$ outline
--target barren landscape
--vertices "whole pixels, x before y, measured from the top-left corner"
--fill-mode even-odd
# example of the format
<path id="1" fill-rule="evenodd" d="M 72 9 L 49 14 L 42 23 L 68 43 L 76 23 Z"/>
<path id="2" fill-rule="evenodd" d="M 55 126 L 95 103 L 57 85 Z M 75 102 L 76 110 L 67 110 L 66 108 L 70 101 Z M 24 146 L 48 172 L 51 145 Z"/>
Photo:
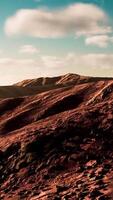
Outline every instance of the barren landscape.
<path id="1" fill-rule="evenodd" d="M 0 199 L 3 200 L 105 200 L 112 199 L 113 191 L 113 106 L 113 78 L 94 78 L 76 75 L 77 74 L 67 74 L 67 75 L 51 78 L 42 78 L 23 81 L 8 87 L 0 87 Z"/>

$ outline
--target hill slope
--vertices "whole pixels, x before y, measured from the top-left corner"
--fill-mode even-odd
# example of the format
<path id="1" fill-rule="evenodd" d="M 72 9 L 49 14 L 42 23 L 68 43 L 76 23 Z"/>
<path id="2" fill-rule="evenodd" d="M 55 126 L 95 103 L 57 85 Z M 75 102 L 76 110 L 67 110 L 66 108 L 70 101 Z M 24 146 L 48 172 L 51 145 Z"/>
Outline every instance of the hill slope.
<path id="1" fill-rule="evenodd" d="M 83 77 L 71 74 L 53 79 L 48 83 L 46 79 L 45 84 L 41 78 L 41 83 L 37 82 L 37 80 L 31 81 L 25 81 L 10 88 L 17 87 L 22 89 L 26 89 L 28 96 L 23 96 L 23 93 L 16 96 L 15 90 L 12 98 L 2 98 L 0 101 L 0 111 L 1 115 L 0 122 L 0 185 L 0 199 L 13 199 L 48 200 L 67 199 L 71 200 L 92 199 L 112 199 L 112 194 L 113 158 L 113 86 L 113 80 L 111 79 Z M 40 86 L 42 91 L 35 90 L 34 95 L 32 95 L 28 91 Z M 44 92 L 45 89 L 42 87 L 46 87 L 46 91 Z"/>
<path id="2" fill-rule="evenodd" d="M 11 86 L 0 86 L 0 98 L 6 98 L 17 97 L 28 96 L 38 94 L 47 91 L 59 88 L 67 87 L 76 85 L 81 84 L 98 81 L 107 80 L 105 81 L 113 80 L 113 78 L 112 78 L 88 77 L 82 76 L 75 74 L 67 74 L 62 76 L 50 78 L 48 77 L 33 79 L 25 80 L 15 84 Z"/>

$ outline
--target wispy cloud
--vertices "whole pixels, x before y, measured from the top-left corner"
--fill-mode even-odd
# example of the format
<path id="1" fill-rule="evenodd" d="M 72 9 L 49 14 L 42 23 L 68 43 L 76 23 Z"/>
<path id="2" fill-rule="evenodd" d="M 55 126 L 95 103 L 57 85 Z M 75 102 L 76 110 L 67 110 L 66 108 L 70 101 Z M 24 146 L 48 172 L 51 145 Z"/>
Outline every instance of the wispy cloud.
<path id="1" fill-rule="evenodd" d="M 111 68 L 113 72 L 113 54 L 101 54 L 93 53 L 85 54 L 69 53 L 69 54 L 63 57 L 58 57 L 46 56 L 42 56 L 43 65 L 44 65 L 49 68 L 56 68 L 62 70 L 63 68 L 64 72 L 68 70 L 71 70 L 75 72 L 77 71 L 75 70 L 79 71 L 79 67 L 82 70 L 88 69 L 88 71 L 92 71 L 92 69 L 99 70 L 107 69 Z M 98 71 L 97 72 L 98 74 Z"/>
<path id="2" fill-rule="evenodd" d="M 40 50 L 32 45 L 24 45 L 20 47 L 19 52 L 21 53 L 30 54 L 34 54 L 39 53 Z"/>
<path id="3" fill-rule="evenodd" d="M 92 4 L 77 3 L 79 4 L 74 4 L 63 9 L 57 10 L 52 11 L 43 9 L 22 9 L 17 11 L 14 16 L 9 17 L 6 21 L 5 26 L 5 31 L 8 36 L 19 35 L 23 35 L 35 37 L 45 38 L 52 37 L 50 38 L 62 37 L 68 35 L 88 35 L 101 34 L 105 34 L 111 32 L 111 28 L 107 23 L 107 17 L 104 11 L 98 7 Z"/>
<path id="4" fill-rule="evenodd" d="M 113 37 L 111 37 L 107 35 L 97 35 L 95 36 L 91 36 L 87 37 L 85 41 L 86 45 L 93 45 L 103 48 L 103 47 L 107 47 L 109 43 L 113 43 Z"/>

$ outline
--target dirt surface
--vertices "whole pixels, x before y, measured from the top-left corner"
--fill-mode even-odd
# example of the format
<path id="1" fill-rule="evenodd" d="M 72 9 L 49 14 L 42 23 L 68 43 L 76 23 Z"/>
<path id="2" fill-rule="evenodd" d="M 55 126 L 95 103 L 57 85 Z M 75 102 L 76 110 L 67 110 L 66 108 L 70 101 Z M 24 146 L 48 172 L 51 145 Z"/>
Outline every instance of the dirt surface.
<path id="1" fill-rule="evenodd" d="M 1 98 L 0 101 L 0 200 L 106 200 L 113 199 L 113 115 L 113 79 L 105 79 L 80 77 L 78 82 L 74 79 L 75 76 L 71 74 L 63 77 L 52 79 L 48 89 L 44 93 L 43 86 L 41 91 L 36 90 L 34 95 L 23 96 L 23 94 L 16 97 L 8 98 Z M 33 85 L 25 85 L 26 81 L 18 83 L 21 90 L 34 87 Z M 57 88 L 52 87 L 52 80 L 54 85 L 57 85 Z M 45 80 L 44 88 L 48 84 Z"/>

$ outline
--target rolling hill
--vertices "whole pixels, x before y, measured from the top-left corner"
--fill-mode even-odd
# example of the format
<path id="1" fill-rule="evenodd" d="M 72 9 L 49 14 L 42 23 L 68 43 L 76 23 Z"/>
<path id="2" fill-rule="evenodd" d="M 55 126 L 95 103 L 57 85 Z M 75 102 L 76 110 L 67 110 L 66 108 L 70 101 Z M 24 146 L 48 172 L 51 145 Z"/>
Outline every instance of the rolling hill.
<path id="1" fill-rule="evenodd" d="M 81 199 L 90 200 L 103 200 L 112 199 L 113 189 L 113 134 L 113 78 L 97 78 L 81 76 L 74 74 L 67 74 L 67 75 L 51 78 L 41 78 L 23 81 L 11 86 L 0 87 L 0 178 L 0 199 L 9 200 L 23 199 L 27 200 L 83 200 Z"/>

